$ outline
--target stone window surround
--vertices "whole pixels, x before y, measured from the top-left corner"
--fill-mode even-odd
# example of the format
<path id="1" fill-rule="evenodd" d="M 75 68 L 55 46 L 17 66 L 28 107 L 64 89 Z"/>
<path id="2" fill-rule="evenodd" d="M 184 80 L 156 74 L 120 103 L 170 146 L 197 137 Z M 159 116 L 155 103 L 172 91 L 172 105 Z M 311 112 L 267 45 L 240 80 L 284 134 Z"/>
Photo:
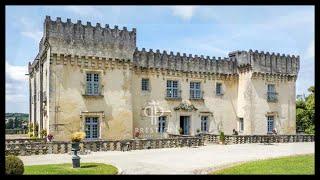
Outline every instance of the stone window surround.
<path id="1" fill-rule="evenodd" d="M 266 118 L 266 127 L 267 125 L 268 116 L 272 116 L 275 118 L 273 120 L 274 124 L 274 128 L 277 128 L 278 133 L 277 131 L 278 134 L 279 132 L 279 128 L 278 130 L 277 125 L 279 122 L 279 113 L 276 111 L 269 111 L 271 112 L 266 112 L 265 116 Z"/>
<path id="2" fill-rule="evenodd" d="M 202 85 L 203 87 L 203 82 L 200 80 L 193 80 L 189 81 L 189 99 L 192 100 L 202 100 L 203 98 L 204 93 L 203 89 Z M 191 98 L 191 83 L 200 83 L 200 97 L 198 98 Z M 195 89 L 194 87 L 193 90 Z"/>
<path id="3" fill-rule="evenodd" d="M 238 120 L 239 127 L 238 125 L 238 127 L 239 133 L 243 133 L 244 131 L 244 118 L 243 117 L 239 117 Z M 239 120 L 242 120 L 242 124 L 243 128 L 241 128 L 241 121 Z"/>
<path id="4" fill-rule="evenodd" d="M 99 136 L 98 139 L 102 139 L 102 128 L 104 128 L 105 116 L 104 111 L 82 111 L 80 114 L 81 121 L 80 122 L 80 131 L 81 129 L 84 133 L 85 131 L 86 116 L 87 117 L 98 117 L 99 129 L 99 134 L 98 132 Z"/>
<path id="5" fill-rule="evenodd" d="M 181 79 L 177 78 L 166 78 L 165 81 L 165 99 L 169 100 L 173 99 L 172 100 L 176 99 L 177 100 L 181 100 L 182 96 L 181 83 Z M 167 83 L 169 81 L 177 81 L 177 97 L 168 97 L 167 94 L 167 88 L 168 90 Z"/>
<path id="6" fill-rule="evenodd" d="M 215 82 L 215 87 L 214 85 L 215 89 L 214 87 L 215 93 L 216 96 L 220 96 L 224 95 L 224 89 L 225 89 L 223 81 L 219 80 L 218 80 L 216 81 Z M 220 94 L 217 94 L 217 90 L 216 92 L 217 88 L 217 84 L 221 84 Z"/>
<path id="7" fill-rule="evenodd" d="M 143 95 L 148 94 L 152 91 L 151 82 L 150 78 L 147 76 L 142 76 L 141 79 L 141 85 L 140 83 L 141 87 L 140 86 L 141 90 L 141 94 Z M 148 90 L 142 90 L 142 80 L 144 79 L 148 79 Z"/>
<path id="8" fill-rule="evenodd" d="M 83 73 L 83 79 L 82 77 L 83 82 L 82 95 L 86 97 L 103 97 L 103 93 L 102 91 L 104 90 L 102 90 L 104 86 L 103 81 L 103 75 L 105 75 L 105 70 L 89 69 L 82 69 L 79 71 Z M 94 73 L 99 74 L 99 95 L 87 95 L 86 92 L 86 77 L 87 73 Z"/>

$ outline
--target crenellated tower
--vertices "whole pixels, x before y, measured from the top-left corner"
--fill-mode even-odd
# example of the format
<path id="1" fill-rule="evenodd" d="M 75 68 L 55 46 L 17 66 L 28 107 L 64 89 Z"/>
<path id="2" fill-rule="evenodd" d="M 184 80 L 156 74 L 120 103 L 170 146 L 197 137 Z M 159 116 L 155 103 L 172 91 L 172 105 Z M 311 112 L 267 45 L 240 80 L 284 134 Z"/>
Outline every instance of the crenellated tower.
<path id="1" fill-rule="evenodd" d="M 274 121 L 274 126 L 278 129 L 281 134 L 295 134 L 295 90 L 295 83 L 299 70 L 299 66 L 300 56 L 281 55 L 278 53 L 261 52 L 249 50 L 250 51 L 236 51 L 229 53 L 229 58 L 236 62 L 239 76 L 238 99 L 238 118 L 243 118 L 245 126 L 245 134 L 254 134 L 265 133 L 268 125 L 267 118 L 272 118 Z M 270 92 L 271 89 L 274 92 Z"/>

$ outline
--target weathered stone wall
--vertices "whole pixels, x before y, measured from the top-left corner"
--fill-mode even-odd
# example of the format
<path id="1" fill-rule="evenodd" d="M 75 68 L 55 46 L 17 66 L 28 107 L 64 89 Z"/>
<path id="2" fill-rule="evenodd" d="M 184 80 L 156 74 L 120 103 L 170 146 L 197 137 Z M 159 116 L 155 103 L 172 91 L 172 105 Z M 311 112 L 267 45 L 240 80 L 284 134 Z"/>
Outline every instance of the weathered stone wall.
<path id="1" fill-rule="evenodd" d="M 238 102 L 238 117 L 244 118 L 244 132 L 240 134 L 267 134 L 267 115 L 275 115 L 275 126 L 279 134 L 295 134 L 296 132 L 295 127 L 296 129 L 295 106 L 295 79 L 288 77 L 273 76 L 269 75 L 253 73 L 252 71 L 246 71 L 239 74 Z M 278 101 L 274 102 L 267 102 L 267 84 L 275 84 L 275 87 L 277 94 Z"/>
<path id="2" fill-rule="evenodd" d="M 145 68 L 164 69 L 168 69 L 176 71 L 189 72 L 197 72 L 208 73 L 212 74 L 213 73 L 218 74 L 216 73 L 225 74 L 236 74 L 237 72 L 235 61 L 231 61 L 231 60 L 227 58 L 221 59 L 221 57 L 215 58 L 216 57 L 210 58 L 208 55 L 205 59 L 203 55 L 200 56 L 196 55 L 193 57 L 190 53 L 188 57 L 184 52 L 181 56 L 178 51 L 175 55 L 171 51 L 169 55 L 165 50 L 162 54 L 158 49 L 155 53 L 151 48 L 147 53 L 144 47 L 142 49 L 140 52 L 137 48 L 133 55 L 133 62 L 136 67 Z"/>
<path id="3" fill-rule="evenodd" d="M 195 135 L 197 129 L 201 129 L 201 116 L 208 116 L 209 125 L 208 123 L 209 133 L 218 133 L 219 129 L 227 133 L 231 134 L 233 129 L 236 129 L 237 125 L 237 120 L 236 115 L 237 111 L 237 91 L 238 85 L 236 76 L 203 75 L 198 73 L 186 73 L 178 71 L 169 72 L 165 71 L 138 70 L 138 67 L 133 75 L 132 86 L 133 97 L 140 97 L 138 98 L 133 98 L 133 115 L 134 129 L 138 128 L 144 131 L 148 130 L 150 131 L 143 133 L 147 136 L 156 137 L 161 135 L 157 132 L 158 122 L 153 124 L 150 117 L 144 115 L 144 108 L 148 107 L 150 102 L 154 101 L 157 102 L 159 107 L 164 111 L 163 115 L 167 117 L 167 132 L 169 133 L 178 134 L 180 126 L 180 116 L 190 116 L 190 135 Z M 178 80 L 181 93 L 181 98 L 177 99 L 170 99 L 166 98 L 166 86 L 167 80 Z M 190 100 L 190 82 L 193 81 L 201 82 L 201 89 L 203 93 L 203 99 L 199 100 Z M 197 110 L 188 112 L 189 111 L 177 110 L 173 109 L 178 106 L 184 101 L 188 101 L 197 108 Z M 141 89 L 141 78 L 149 78 L 150 86 L 150 91 L 144 93 Z M 224 95 L 216 95 L 216 83 L 221 82 Z M 153 130 L 152 134 L 149 129 Z"/>
<path id="4" fill-rule="evenodd" d="M 157 130 L 157 123 L 151 124 L 150 118 L 143 115 L 143 109 L 152 100 L 157 101 L 164 111 L 164 115 L 167 116 L 167 125 L 168 133 L 178 134 L 180 116 L 191 116 L 190 132 L 193 136 L 201 124 L 201 115 L 207 115 L 209 119 L 209 133 L 216 133 L 221 130 L 230 135 L 233 129 L 239 129 L 238 117 L 244 117 L 244 134 L 265 134 L 267 129 L 266 114 L 275 114 L 276 126 L 280 134 L 295 133 L 295 82 L 299 69 L 299 57 L 279 55 L 249 50 L 231 52 L 227 58 L 211 58 L 202 56 L 163 52 L 136 48 L 136 30 L 128 31 L 125 27 L 120 31 L 117 26 L 111 30 L 108 25 L 103 29 L 98 22 L 94 28 L 89 21 L 86 25 L 82 25 L 80 20 L 75 24 L 69 19 L 63 23 L 59 17 L 53 22 L 48 15 L 44 23 L 44 34 L 39 44 L 39 52 L 33 63 L 29 67 L 31 83 L 31 95 L 33 95 L 35 87 L 37 92 L 36 105 L 31 103 L 31 111 L 36 110 L 36 115 L 31 114 L 32 121 L 40 122 L 40 109 L 43 109 L 43 128 L 55 136 L 55 140 L 68 140 L 72 132 L 83 130 L 85 117 L 90 115 L 101 117 L 100 131 L 102 139 L 115 139 L 132 138 L 135 128 L 153 128 L 155 137 L 159 137 Z M 85 73 L 88 71 L 100 73 L 103 86 L 101 96 L 93 97 L 84 96 L 85 86 Z M 166 80 L 178 80 L 181 92 L 181 99 L 171 100 L 166 98 Z M 190 100 L 190 81 L 200 81 L 203 94 L 203 100 Z M 275 83 L 279 100 L 274 103 L 266 102 L 267 83 Z M 40 107 L 40 81 L 39 64 L 43 64 L 43 99 L 47 99 L 47 103 Z M 150 92 L 141 92 L 141 81 L 142 77 L 150 79 Z M 179 105 L 187 102 L 197 108 L 193 111 L 175 110 Z M 215 92 L 217 82 L 222 83 L 223 95 L 218 96 Z M 34 84 L 33 78 L 37 78 Z"/>
<path id="5" fill-rule="evenodd" d="M 119 30 L 117 25 L 112 30 L 107 24 L 104 29 L 98 22 L 95 27 L 94 25 L 93 27 L 89 21 L 86 25 L 82 25 L 80 20 L 77 21 L 77 23 L 72 23 L 70 19 L 67 19 L 67 22 L 62 22 L 60 17 L 57 18 L 56 21 L 52 21 L 49 16 L 47 16 L 44 23 L 44 37 L 48 42 L 51 46 L 51 52 L 54 53 L 66 54 L 84 56 L 94 56 L 112 58 L 128 59 L 132 59 L 132 55 L 136 47 L 136 30 L 128 31 L 126 27 L 123 27 L 123 30 Z"/>
<path id="6" fill-rule="evenodd" d="M 51 96 L 50 101 L 51 109 L 55 109 L 50 116 L 50 125 L 51 127 L 49 133 L 53 134 L 56 140 L 70 140 L 71 134 L 77 131 L 84 131 L 85 117 L 88 116 L 98 116 L 100 121 L 100 139 L 123 139 L 132 137 L 132 107 L 130 86 L 131 72 L 128 67 L 113 60 L 114 66 L 112 66 L 110 61 L 110 68 L 100 68 L 100 64 L 95 59 L 74 61 L 74 57 L 65 56 L 66 57 L 53 54 L 51 60 L 50 71 L 51 75 L 50 92 Z M 101 81 L 101 96 L 90 97 L 85 95 L 86 72 L 92 72 L 99 73 Z M 109 62 L 100 60 L 100 62 Z"/>
<path id="7" fill-rule="evenodd" d="M 300 66 L 300 57 L 298 56 L 291 56 L 289 55 L 285 56 L 285 54 L 280 55 L 278 52 L 277 54 L 268 52 L 264 53 L 263 51 L 259 52 L 256 49 L 255 51 L 249 50 L 248 52 L 246 51 L 237 51 L 229 53 L 229 58 L 234 61 L 237 61 L 237 65 L 238 67 L 242 67 L 248 65 L 252 66 L 251 67 L 253 72 L 256 72 L 270 74 L 279 74 L 295 76 L 298 74 Z"/>

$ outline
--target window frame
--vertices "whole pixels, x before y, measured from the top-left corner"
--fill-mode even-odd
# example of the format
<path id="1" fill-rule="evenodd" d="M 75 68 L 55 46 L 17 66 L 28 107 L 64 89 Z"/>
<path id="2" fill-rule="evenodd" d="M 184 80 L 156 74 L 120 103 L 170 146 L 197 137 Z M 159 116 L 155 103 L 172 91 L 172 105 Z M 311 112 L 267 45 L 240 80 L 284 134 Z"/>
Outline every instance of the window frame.
<path id="1" fill-rule="evenodd" d="M 204 132 L 207 133 L 209 132 L 209 116 L 201 116 L 201 128 L 200 129 L 203 134 Z"/>
<path id="2" fill-rule="evenodd" d="M 166 85 L 166 98 L 175 99 L 181 98 L 180 97 L 179 89 L 180 89 L 179 85 L 179 81 L 177 80 L 167 80 Z M 176 81 L 176 85 L 175 87 L 175 83 Z M 174 93 L 175 92 L 177 93 Z"/>
<path id="3" fill-rule="evenodd" d="M 267 98 L 268 102 L 273 102 L 277 101 L 277 97 L 276 86 L 275 84 L 267 84 Z"/>
<path id="4" fill-rule="evenodd" d="M 86 72 L 85 78 L 86 82 L 85 95 L 92 96 L 97 96 L 101 95 L 101 87 L 100 83 L 101 79 L 101 76 L 99 72 L 95 72 L 90 71 Z M 90 79 L 88 82 L 88 75 L 90 75 Z M 91 88 L 90 90 L 88 89 Z M 97 78 L 97 82 L 96 80 Z"/>
<path id="5" fill-rule="evenodd" d="M 221 82 L 216 82 L 216 95 L 219 96 L 223 95 L 223 93 L 222 90 L 223 92 L 222 83 Z M 219 93 L 218 91 L 218 87 L 219 87 Z M 219 86 L 218 86 L 218 85 L 219 85 Z"/>
<path id="6" fill-rule="evenodd" d="M 84 129 L 85 134 L 86 132 L 85 140 L 95 140 L 99 139 L 100 135 L 100 122 L 99 117 L 95 116 L 86 116 L 85 118 Z M 96 126 L 96 137 L 93 137 L 93 135 L 94 131 L 93 126 Z M 89 125 L 89 136 L 87 132 L 88 131 L 87 128 Z M 96 122 L 93 122 L 93 120 L 96 120 Z M 86 121 L 89 120 L 89 122 Z"/>
<path id="7" fill-rule="evenodd" d="M 150 91 L 150 82 L 149 78 L 142 78 L 141 81 L 141 91 L 145 92 Z M 147 82 L 146 86 L 147 84 L 146 89 L 144 89 L 145 85 L 144 87 L 145 83 L 143 82 Z"/>
<path id="8" fill-rule="evenodd" d="M 167 116 L 159 116 L 158 119 L 158 130 L 157 132 L 161 134 L 166 133 L 167 120 Z"/>
<path id="9" fill-rule="evenodd" d="M 201 82 L 199 81 L 191 81 L 189 85 L 190 100 L 191 99 L 202 99 L 202 93 Z"/>
<path id="10" fill-rule="evenodd" d="M 244 118 L 239 118 L 239 132 L 243 132 L 244 130 Z"/>
<path id="11" fill-rule="evenodd" d="M 275 120 L 273 115 L 268 115 L 267 118 L 267 133 L 272 133 L 273 129 L 274 131 L 274 126 Z M 270 131 L 269 127 L 271 127 L 271 121 L 272 123 L 272 128 Z"/>

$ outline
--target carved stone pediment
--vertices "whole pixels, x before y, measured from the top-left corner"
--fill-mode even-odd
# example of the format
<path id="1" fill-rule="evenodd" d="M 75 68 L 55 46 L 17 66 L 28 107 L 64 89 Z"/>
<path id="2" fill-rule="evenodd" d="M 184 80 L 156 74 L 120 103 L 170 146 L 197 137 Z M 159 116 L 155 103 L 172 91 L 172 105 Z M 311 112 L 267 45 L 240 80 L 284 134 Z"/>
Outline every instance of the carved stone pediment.
<path id="1" fill-rule="evenodd" d="M 181 102 L 178 106 L 174 108 L 175 111 L 179 110 L 188 111 L 196 111 L 198 110 L 193 104 L 192 105 L 190 101 L 185 101 Z"/>

